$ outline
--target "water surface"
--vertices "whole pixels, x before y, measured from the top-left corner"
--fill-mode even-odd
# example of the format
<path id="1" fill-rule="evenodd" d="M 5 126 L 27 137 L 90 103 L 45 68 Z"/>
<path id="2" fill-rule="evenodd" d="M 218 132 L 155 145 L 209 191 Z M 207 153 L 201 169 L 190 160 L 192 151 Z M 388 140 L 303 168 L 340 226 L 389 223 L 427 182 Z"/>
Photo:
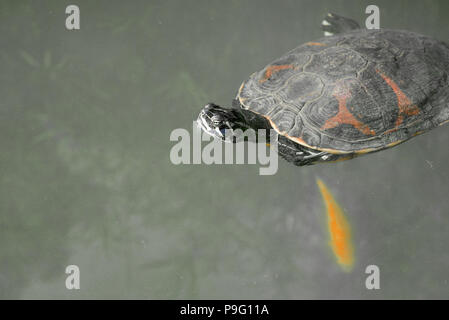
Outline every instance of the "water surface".
<path id="1" fill-rule="evenodd" d="M 448 278 L 449 205 L 448 126 L 443 126 L 390 150 L 340 163 L 298 168 L 281 160 L 276 176 L 259 176 L 259 166 L 236 165 L 218 166 L 171 164 L 169 133 L 176 128 L 189 129 L 202 106 L 209 101 L 229 106 L 241 82 L 272 60 L 300 44 L 322 37 L 319 25 L 328 10 L 357 19 L 363 26 L 368 1 L 76 1 L 81 11 L 81 30 L 65 30 L 65 1 L 1 1 L 0 6 L 0 191 L 0 298 L 141 298 L 148 299 L 209 298 L 278 299 L 319 298 L 449 298 Z M 379 1 L 382 27 L 412 30 L 443 40 L 449 40 L 448 1 Z M 326 215 L 315 178 L 322 178 L 342 207 L 351 226 L 355 257 L 352 272 L 343 272 L 335 260 L 328 242 Z M 365 289 L 365 268 L 372 263 L 381 268 L 381 290 Z M 65 289 L 65 267 L 71 264 L 80 266 L 81 290 Z"/>

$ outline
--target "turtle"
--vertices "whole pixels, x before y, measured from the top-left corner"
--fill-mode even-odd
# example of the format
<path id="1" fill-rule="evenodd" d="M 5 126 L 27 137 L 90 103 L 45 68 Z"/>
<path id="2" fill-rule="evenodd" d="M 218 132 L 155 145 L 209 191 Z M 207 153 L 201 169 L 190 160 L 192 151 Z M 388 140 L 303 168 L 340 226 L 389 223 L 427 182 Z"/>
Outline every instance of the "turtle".
<path id="1" fill-rule="evenodd" d="M 225 108 L 209 102 L 200 112 L 197 123 L 206 133 L 229 142 L 237 140 L 226 138 L 226 129 L 232 133 L 249 129 L 260 130 L 275 130 L 276 137 L 270 139 L 269 143 L 276 143 L 278 152 L 286 160 L 298 166 L 352 159 L 358 156 L 388 149 L 449 121 L 449 46 L 443 42 L 411 31 L 386 29 L 364 29 L 354 20 L 329 12 L 321 23 L 325 36 L 320 39 L 302 44 L 269 64 L 260 71 L 253 73 L 240 87 L 231 107 Z"/>

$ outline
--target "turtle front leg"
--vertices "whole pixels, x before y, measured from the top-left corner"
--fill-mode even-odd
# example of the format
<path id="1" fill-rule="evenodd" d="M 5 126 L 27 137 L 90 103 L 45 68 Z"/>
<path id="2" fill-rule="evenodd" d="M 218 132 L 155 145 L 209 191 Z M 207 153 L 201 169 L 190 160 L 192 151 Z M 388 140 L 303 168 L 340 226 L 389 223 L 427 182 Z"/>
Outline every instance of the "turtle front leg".
<path id="1" fill-rule="evenodd" d="M 323 156 L 327 153 L 308 148 L 294 142 L 284 136 L 278 135 L 277 138 L 277 142 L 278 152 L 281 157 L 290 162 L 298 166 L 308 165 L 312 164 L 316 162 Z"/>
<path id="2" fill-rule="evenodd" d="M 353 158 L 353 155 L 341 155 L 333 154 L 317 150 L 312 149 L 301 145 L 292 141 L 284 136 L 278 135 L 277 138 L 277 143 L 278 151 L 279 155 L 287 161 L 292 163 L 297 166 L 312 165 L 321 162 L 343 160 L 343 156 L 348 159 Z"/>
<path id="3" fill-rule="evenodd" d="M 338 15 L 333 13 L 328 13 L 322 22 L 321 27 L 324 32 L 324 36 L 331 36 L 335 34 L 338 34 L 358 29 L 360 29 L 360 25 L 355 21 L 351 19 L 344 17 Z"/>

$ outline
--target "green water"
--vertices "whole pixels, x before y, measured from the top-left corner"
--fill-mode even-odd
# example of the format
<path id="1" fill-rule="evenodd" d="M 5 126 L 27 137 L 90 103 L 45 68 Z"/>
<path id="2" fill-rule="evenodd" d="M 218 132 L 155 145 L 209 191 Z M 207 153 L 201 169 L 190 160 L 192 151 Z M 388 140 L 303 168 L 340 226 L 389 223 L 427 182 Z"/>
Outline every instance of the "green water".
<path id="1" fill-rule="evenodd" d="M 176 128 L 191 129 L 192 121 L 206 102 L 229 105 L 242 81 L 278 56 L 300 44 L 323 36 L 318 25 L 329 10 L 355 19 L 364 25 L 366 1 L 74 1 L 0 1 L 0 298 L 141 298 L 145 299 L 212 298 L 280 299 L 317 298 L 449 298 L 449 178 L 448 151 L 449 126 L 443 126 L 390 150 L 341 163 L 298 168 L 281 160 L 275 176 L 260 176 L 257 165 L 173 165 L 170 161 L 170 132 Z M 382 27 L 413 30 L 442 40 L 449 40 L 448 1 L 379 1 Z M 315 180 L 318 176 L 327 184 L 346 213 L 352 228 L 356 263 L 351 273 L 342 272 L 330 250 L 324 208 Z M 65 30 L 65 6 L 77 3 L 81 13 L 81 30 Z M 380 290 L 365 289 L 365 268 L 372 263 L 380 267 Z M 65 268 L 72 264 L 79 266 L 81 290 L 67 290 Z"/>

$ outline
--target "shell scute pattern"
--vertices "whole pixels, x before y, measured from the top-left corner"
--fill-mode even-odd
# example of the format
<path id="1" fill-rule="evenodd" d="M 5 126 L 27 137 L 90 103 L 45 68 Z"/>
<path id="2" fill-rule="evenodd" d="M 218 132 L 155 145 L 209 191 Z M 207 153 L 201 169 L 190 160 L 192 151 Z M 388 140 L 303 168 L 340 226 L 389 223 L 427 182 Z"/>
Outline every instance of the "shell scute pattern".
<path id="1" fill-rule="evenodd" d="M 301 60 L 307 60 L 309 57 L 298 57 L 292 54 L 282 58 L 275 61 L 269 65 L 259 72 L 254 75 L 254 80 L 257 79 L 258 85 L 260 90 L 270 92 L 279 89 L 280 86 L 284 85 L 286 80 L 296 73 L 297 70 L 301 68 Z"/>
<path id="2" fill-rule="evenodd" d="M 303 70 L 305 71 L 322 75 L 331 81 L 335 81 L 344 77 L 356 76 L 358 71 L 367 63 L 367 60 L 363 58 L 360 54 L 355 51 L 349 50 L 347 48 L 339 47 L 332 47 L 318 53 L 312 57 L 312 59 Z"/>
<path id="3" fill-rule="evenodd" d="M 277 127 L 280 132 L 287 132 L 291 130 L 291 129 L 295 124 L 295 119 L 297 115 L 298 114 L 294 111 L 289 109 L 277 109 L 270 117 L 271 121 L 275 123 Z"/>
<path id="4" fill-rule="evenodd" d="M 288 79 L 285 85 L 280 89 L 276 93 L 281 99 L 289 104 L 296 106 L 303 106 L 305 102 L 316 99 L 321 96 L 325 85 L 322 80 L 317 74 L 309 73 L 297 73 Z M 300 111 L 303 108 L 299 108 Z"/>
<path id="5" fill-rule="evenodd" d="M 320 150 L 333 150 L 337 153 L 356 152 L 360 150 L 375 150 L 391 146 L 429 129 L 449 119 L 448 103 L 449 95 L 449 46 L 436 40 L 407 31 L 377 30 L 359 30 L 341 35 L 320 39 L 315 42 L 300 46 L 253 75 L 242 86 L 238 95 L 243 107 L 267 117 L 278 131 L 295 141 Z"/>
<path id="6" fill-rule="evenodd" d="M 310 104 L 304 109 L 302 113 L 305 118 L 317 128 L 321 131 L 326 131 L 326 135 L 349 141 L 361 133 L 365 136 L 376 136 L 377 132 L 381 132 L 384 127 L 382 114 L 379 110 L 378 106 L 372 98 L 366 94 L 365 89 L 360 82 L 354 79 L 339 80 L 333 87 L 331 95 L 336 99 L 328 99 L 327 97 Z M 365 97 L 361 103 L 358 100 L 360 96 Z"/>
<path id="7" fill-rule="evenodd" d="M 257 98 L 250 101 L 248 105 L 251 110 L 259 110 L 258 112 L 266 115 L 270 114 L 275 107 L 279 106 L 279 110 L 280 108 L 280 101 L 276 99 L 277 98 L 271 95 L 266 95 L 268 96 L 262 96 Z"/>

